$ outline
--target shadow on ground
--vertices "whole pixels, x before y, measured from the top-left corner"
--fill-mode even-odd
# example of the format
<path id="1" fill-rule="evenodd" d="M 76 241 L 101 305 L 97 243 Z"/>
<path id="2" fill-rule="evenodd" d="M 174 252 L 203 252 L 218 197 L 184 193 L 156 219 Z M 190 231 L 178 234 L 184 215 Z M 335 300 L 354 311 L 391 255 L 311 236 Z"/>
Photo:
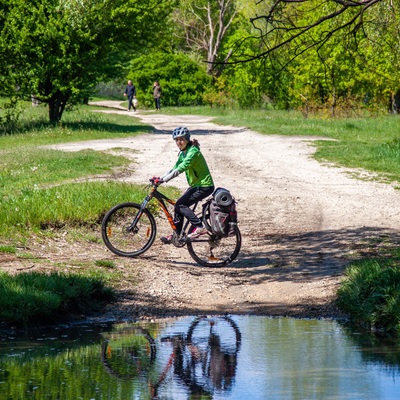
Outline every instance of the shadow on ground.
<path id="1" fill-rule="evenodd" d="M 270 282 L 282 282 L 309 283 L 342 276 L 347 265 L 352 261 L 364 258 L 380 258 L 385 257 L 394 249 L 399 247 L 400 241 L 400 232 L 396 231 L 372 227 L 362 228 L 301 233 L 292 235 L 268 235 L 244 238 L 246 243 L 250 241 L 259 242 L 266 251 L 246 253 L 246 245 L 238 259 L 231 266 L 224 268 L 206 268 L 182 262 L 172 262 L 168 267 L 196 276 L 209 275 L 223 275 L 228 286 L 249 285 L 257 285 Z M 240 307 L 242 311 L 238 312 L 231 306 L 215 310 L 184 307 L 166 302 L 147 294 L 139 295 L 132 293 L 120 293 L 121 297 L 128 296 L 137 307 L 129 305 L 130 309 L 120 310 L 124 313 L 130 312 L 132 316 L 140 317 L 142 315 L 169 316 L 188 315 L 215 314 L 227 313 L 320 318 L 321 317 L 344 318 L 343 314 L 336 306 L 334 300 L 304 299 L 297 304 L 287 304 L 286 300 L 281 303 L 266 300 L 261 302 L 253 302 Z"/>

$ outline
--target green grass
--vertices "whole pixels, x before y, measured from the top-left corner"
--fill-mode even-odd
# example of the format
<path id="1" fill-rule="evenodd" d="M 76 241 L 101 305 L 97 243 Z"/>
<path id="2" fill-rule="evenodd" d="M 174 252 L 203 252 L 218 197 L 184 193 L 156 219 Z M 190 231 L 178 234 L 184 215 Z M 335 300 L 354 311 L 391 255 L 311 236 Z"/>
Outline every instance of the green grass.
<path id="1" fill-rule="evenodd" d="M 18 251 L 17 250 L 15 246 L 5 245 L 0 245 L 0 253 L 13 254 L 14 254 Z"/>
<path id="2" fill-rule="evenodd" d="M 390 259 L 383 258 L 375 259 L 365 259 L 351 264 L 346 271 L 346 278 L 342 283 L 338 291 L 338 306 L 352 317 L 353 322 L 374 331 L 382 332 L 400 337 L 400 253 L 398 250 L 397 254 L 392 254 Z"/>
<path id="3" fill-rule="evenodd" d="M 115 262 L 108 260 L 97 260 L 96 262 L 95 260 L 95 265 L 99 267 L 109 268 L 112 269 L 116 267 Z"/>
<path id="4" fill-rule="evenodd" d="M 137 119 L 132 117 L 118 114 L 107 114 L 94 111 L 100 108 L 92 106 L 81 106 L 76 110 L 68 112 L 64 112 L 62 121 L 58 126 L 54 126 L 48 122 L 47 108 L 43 106 L 35 107 L 30 107 L 30 103 L 26 103 L 24 111 L 21 115 L 17 128 L 10 132 L 5 133 L 0 130 L 0 135 L 2 143 L 2 149 L 9 147 L 54 144 L 71 142 L 76 141 L 128 137 L 153 131 L 152 127 L 142 123 Z"/>
<path id="5" fill-rule="evenodd" d="M 11 323 L 26 327 L 45 322 L 58 322 L 70 315 L 76 315 L 97 309 L 102 303 L 111 301 L 114 297 L 114 291 L 106 286 L 104 279 L 100 276 L 84 276 L 73 274 L 56 273 L 46 274 L 35 272 L 19 274 L 12 276 L 0 271 L 0 318 L 2 322 Z"/>
<path id="6" fill-rule="evenodd" d="M 2 195 L 0 213 L 0 238 L 7 239 L 19 238 L 51 228 L 58 228 L 80 226 L 88 226 L 99 223 L 107 210 L 112 206 L 120 202 L 129 201 L 141 202 L 145 195 L 144 185 L 129 185 L 121 183 L 92 181 L 87 180 L 127 168 L 130 162 L 126 157 L 90 150 L 84 150 L 76 152 L 67 152 L 43 148 L 43 146 L 72 141 L 124 137 L 128 137 L 149 132 L 152 128 L 137 122 L 131 117 L 90 112 L 91 107 L 84 107 L 67 115 L 61 127 L 55 127 L 49 124 L 33 122 L 34 117 L 40 121 L 44 109 L 30 108 L 21 120 L 20 131 L 13 134 L 0 136 L 0 189 Z M 172 196 L 177 194 L 172 188 L 165 191 Z M 29 120 L 31 129 L 26 131 Z M 82 183 L 72 183 L 76 180 Z"/>
<path id="7" fill-rule="evenodd" d="M 115 172 L 121 172 L 132 162 L 125 157 L 91 150 L 68 152 L 49 149 L 43 146 L 76 141 L 129 137 L 150 132 L 154 129 L 131 117 L 93 112 L 96 108 L 84 107 L 66 114 L 60 127 L 47 123 L 47 111 L 44 107 L 32 108 L 28 105 L 19 122 L 18 129 L 9 134 L 0 134 L 0 190 L 1 194 L 0 221 L 0 256 L 8 254 L 19 260 L 27 260 L 35 264 L 35 255 L 27 252 L 30 242 L 39 243 L 47 237 L 52 238 L 68 231 L 68 240 L 95 241 L 93 232 L 99 232 L 101 221 L 106 211 L 116 204 L 127 201 L 141 202 L 146 194 L 144 185 L 131 185 L 113 181 L 95 180 L 100 176 L 110 176 Z M 106 260 L 98 260 L 92 263 L 78 267 L 79 273 L 64 274 L 65 265 L 52 264 L 52 268 L 60 269 L 60 273 L 23 273 L 13 276 L 4 273 L 0 274 L 0 320 L 5 323 L 27 326 L 47 322 L 55 322 L 71 314 L 84 313 L 98 308 L 106 301 L 112 300 L 112 284 L 117 284 L 115 271 L 110 274 L 107 270 L 115 269 L 114 263 Z M 165 193 L 171 196 L 177 196 L 177 190 L 166 188 Z"/>

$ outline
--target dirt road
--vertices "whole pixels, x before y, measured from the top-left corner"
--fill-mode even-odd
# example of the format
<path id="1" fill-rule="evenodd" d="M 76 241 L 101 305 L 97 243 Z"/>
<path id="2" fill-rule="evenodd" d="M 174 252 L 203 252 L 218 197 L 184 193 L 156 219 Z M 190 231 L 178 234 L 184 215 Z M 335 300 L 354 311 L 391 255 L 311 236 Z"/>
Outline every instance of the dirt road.
<path id="1" fill-rule="evenodd" d="M 84 249 L 77 243 L 71 250 L 66 243 L 54 243 L 53 253 L 47 249 L 47 253 L 58 257 L 81 251 L 81 257 L 114 260 L 122 276 L 120 302 L 106 310 L 106 315 L 133 319 L 142 316 L 212 313 L 248 313 L 315 317 L 340 315 L 333 303 L 336 291 L 345 266 L 350 260 L 366 254 L 372 254 L 387 242 L 398 242 L 400 237 L 400 192 L 390 185 L 353 178 L 355 172 L 328 165 L 322 165 L 312 158 L 314 137 L 296 137 L 264 136 L 247 129 L 215 125 L 209 118 L 194 116 L 168 116 L 161 113 L 137 111 L 129 113 L 134 124 L 136 118 L 154 127 L 154 133 L 126 139 L 105 140 L 65 144 L 56 147 L 68 151 L 75 151 L 85 148 L 123 153 L 132 158 L 131 174 L 122 178 L 128 182 L 145 183 L 151 175 L 162 175 L 172 167 L 177 157 L 177 148 L 170 135 L 173 128 L 186 125 L 193 137 L 197 138 L 211 169 L 216 185 L 229 188 L 238 202 L 239 224 L 243 238 L 241 255 L 230 267 L 216 269 L 205 269 L 196 265 L 185 249 L 162 245 L 158 239 L 148 253 L 136 259 L 125 259 L 114 256 L 100 244 L 86 244 Z M 98 112 L 129 114 L 115 103 L 99 104 L 115 107 L 111 109 L 99 107 Z M 183 175 L 168 183 L 183 189 L 187 186 Z M 161 226 L 157 236 L 166 233 Z"/>

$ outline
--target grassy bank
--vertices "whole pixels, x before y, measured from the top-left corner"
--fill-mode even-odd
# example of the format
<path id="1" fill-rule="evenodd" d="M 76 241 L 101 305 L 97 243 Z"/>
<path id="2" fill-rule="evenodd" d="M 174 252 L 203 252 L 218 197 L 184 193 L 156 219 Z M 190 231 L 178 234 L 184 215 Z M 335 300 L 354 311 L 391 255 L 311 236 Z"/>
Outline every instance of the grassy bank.
<path id="1" fill-rule="evenodd" d="M 27 327 L 48 323 L 58 322 L 73 315 L 80 315 L 95 310 L 99 310 L 101 305 L 114 299 L 114 291 L 106 283 L 104 276 L 95 272 L 91 275 L 87 273 L 82 275 L 57 272 L 46 274 L 36 272 L 24 273 L 13 276 L 0 271 L 0 318 L 3 323 Z"/>
<path id="2" fill-rule="evenodd" d="M 347 269 L 345 278 L 338 292 L 338 305 L 346 312 L 350 315 L 355 323 L 367 329 L 381 333 L 386 333 L 400 338 L 400 250 L 396 252 L 392 253 L 390 259 L 381 258 L 371 259 L 367 259 L 355 262 Z"/>
<path id="3" fill-rule="evenodd" d="M 74 152 L 57 151 L 43 146 L 74 141 L 129 137 L 150 132 L 152 128 L 141 123 L 129 116 L 95 113 L 92 108 L 84 106 L 73 112 L 67 113 L 60 126 L 54 127 L 47 123 L 47 110 L 42 107 L 32 108 L 28 105 L 14 133 L 0 136 L 0 186 L 2 193 L 0 213 L 0 255 L 15 254 L 23 258 L 30 241 L 54 237 L 65 231 L 78 240 L 87 241 L 99 240 L 91 233 L 98 228 L 103 215 L 112 205 L 128 200 L 138 202 L 144 197 L 143 187 L 114 182 L 103 178 L 117 172 L 129 172 L 129 160 L 124 156 L 89 150 Z M 295 112 L 248 110 L 227 110 L 204 108 L 164 109 L 165 113 L 210 115 L 218 123 L 246 127 L 264 134 L 299 135 L 330 139 L 315 141 L 317 159 L 355 168 L 362 168 L 377 174 L 376 179 L 400 182 L 400 118 L 396 116 L 339 120 L 307 119 Z M 349 268 L 345 282 L 339 293 L 341 307 L 363 325 L 398 333 L 400 329 L 393 321 L 400 321 L 400 297 L 395 295 L 398 287 L 389 286 L 399 269 L 399 255 L 395 249 L 372 259 L 361 260 Z M 70 286 L 77 274 L 64 275 L 61 264 L 59 276 L 25 274 L 22 287 L 20 277 L 0 276 L 0 317 L 11 319 L 18 315 L 18 323 L 30 324 L 29 315 L 35 316 L 35 321 L 49 319 L 48 309 L 53 316 L 60 310 L 72 310 L 76 307 L 72 298 L 86 296 L 77 291 L 72 295 L 57 289 Z M 101 259 L 92 264 L 82 266 L 78 275 L 82 282 L 82 293 L 89 293 L 83 302 L 90 308 L 112 298 L 110 288 L 119 275 Z M 391 279 L 377 279 L 377 264 L 381 273 Z M 32 293 L 25 296 L 27 300 L 22 302 L 19 293 Z M 86 291 L 87 285 L 95 287 L 94 291 Z M 168 189 L 166 194 L 174 196 L 173 189 Z M 47 283 L 33 284 L 43 278 Z M 34 296 L 35 292 L 43 292 L 43 296 Z M 14 308 L 10 313 L 10 300 Z M 344 307 L 350 303 L 355 307 Z M 93 269 L 97 275 L 93 278 Z M 367 302 L 369 306 L 362 310 Z"/>

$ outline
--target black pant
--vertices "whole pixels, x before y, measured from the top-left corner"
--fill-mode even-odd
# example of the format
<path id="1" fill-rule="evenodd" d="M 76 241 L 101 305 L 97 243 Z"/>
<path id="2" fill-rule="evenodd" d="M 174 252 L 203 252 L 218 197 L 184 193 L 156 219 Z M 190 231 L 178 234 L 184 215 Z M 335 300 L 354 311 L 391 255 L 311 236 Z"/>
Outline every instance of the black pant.
<path id="1" fill-rule="evenodd" d="M 160 98 L 154 98 L 155 106 L 157 110 L 160 110 L 161 106 L 160 105 Z"/>
<path id="2" fill-rule="evenodd" d="M 136 108 L 134 107 L 132 101 L 133 103 L 133 94 L 132 96 L 128 96 L 128 110 L 130 110 L 133 106 L 134 111 L 136 111 Z"/>
<path id="3" fill-rule="evenodd" d="M 178 233 L 180 233 L 182 229 L 184 218 L 185 217 L 189 220 L 192 225 L 197 226 L 201 226 L 202 224 L 201 220 L 196 215 L 190 207 L 197 202 L 211 195 L 214 190 L 214 185 L 209 187 L 193 187 L 188 188 L 186 192 L 176 201 L 175 208 L 174 222 L 177 229 Z"/>

